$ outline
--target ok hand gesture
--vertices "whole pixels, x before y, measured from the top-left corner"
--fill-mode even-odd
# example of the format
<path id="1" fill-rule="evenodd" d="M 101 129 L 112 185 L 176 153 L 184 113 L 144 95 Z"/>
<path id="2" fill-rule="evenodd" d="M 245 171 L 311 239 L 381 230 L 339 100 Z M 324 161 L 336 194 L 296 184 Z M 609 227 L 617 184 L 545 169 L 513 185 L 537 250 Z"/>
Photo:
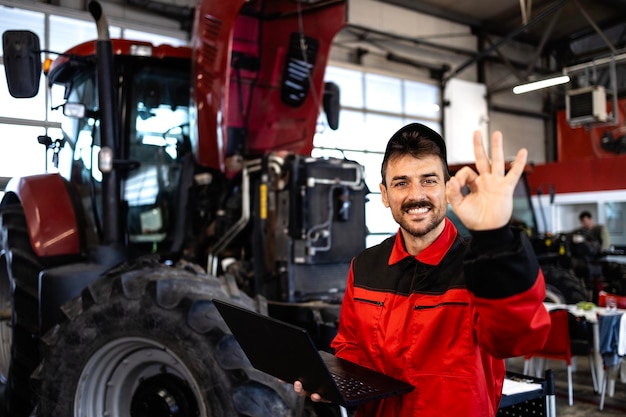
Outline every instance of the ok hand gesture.
<path id="1" fill-rule="evenodd" d="M 513 193 L 516 185 L 524 169 L 527 158 L 527 150 L 523 148 L 519 150 L 509 170 L 506 174 L 503 152 L 502 132 L 495 132 L 492 136 L 492 157 L 490 161 L 483 145 L 482 137 L 479 131 L 474 131 L 473 141 L 477 173 L 469 167 L 464 167 L 448 182 L 446 192 L 447 198 L 454 212 L 468 229 L 477 231 L 495 229 L 499 228 L 507 224 L 510 220 L 513 208 Z M 471 192 L 464 197 L 461 190 L 466 185 Z"/>

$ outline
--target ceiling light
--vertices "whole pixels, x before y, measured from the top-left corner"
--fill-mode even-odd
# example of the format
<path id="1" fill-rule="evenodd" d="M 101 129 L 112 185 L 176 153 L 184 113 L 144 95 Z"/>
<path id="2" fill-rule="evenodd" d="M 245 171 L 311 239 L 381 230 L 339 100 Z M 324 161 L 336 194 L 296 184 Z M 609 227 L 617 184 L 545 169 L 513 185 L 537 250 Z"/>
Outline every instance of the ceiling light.
<path id="1" fill-rule="evenodd" d="M 520 94 L 536 90 L 553 86 L 566 83 L 570 81 L 569 76 L 565 75 L 559 76 L 532 82 L 525 84 L 519 85 L 513 88 L 513 93 Z"/>

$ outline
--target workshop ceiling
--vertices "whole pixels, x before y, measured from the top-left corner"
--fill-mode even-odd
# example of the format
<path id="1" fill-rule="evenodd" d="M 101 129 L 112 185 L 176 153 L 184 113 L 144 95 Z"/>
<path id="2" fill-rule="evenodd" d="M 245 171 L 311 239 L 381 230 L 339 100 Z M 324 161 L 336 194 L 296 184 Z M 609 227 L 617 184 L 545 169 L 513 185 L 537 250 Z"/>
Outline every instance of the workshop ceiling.
<path id="1" fill-rule="evenodd" d="M 427 70 L 432 78 L 441 81 L 455 77 L 466 68 L 489 61 L 496 61 L 510 68 L 510 73 L 519 81 L 550 75 L 571 67 L 589 63 L 599 58 L 610 56 L 626 57 L 626 0 L 375 0 L 380 2 L 404 8 L 469 26 L 481 45 L 479 52 L 457 49 L 451 44 L 443 45 L 429 39 L 411 39 L 350 24 L 342 32 L 343 36 L 338 44 L 360 53 L 366 53 L 373 48 L 387 54 L 387 59 Z M 192 5 L 195 0 L 177 0 L 178 7 L 166 2 L 172 0 L 126 0 L 128 5 L 135 6 L 148 13 L 153 13 L 179 20 L 183 29 L 191 30 Z M 450 65 L 444 58 L 427 61 L 419 53 L 422 48 L 443 51 L 467 58 L 461 65 Z M 523 43 L 535 52 L 527 56 L 526 63 L 517 56 L 506 56 L 507 42 Z M 489 92 L 507 90 L 508 86 L 494 85 L 488 80 L 479 80 L 487 83 Z M 619 76 L 614 88 L 626 92 L 626 76 Z M 618 61 L 617 72 L 626 75 L 626 59 Z M 597 78 L 608 83 L 610 79 L 605 68 Z M 332 0 L 300 0 L 314 2 Z"/>
<path id="2" fill-rule="evenodd" d="M 508 41 L 522 42 L 536 48 L 536 56 L 544 58 L 544 66 L 550 57 L 550 66 L 547 70 L 557 70 L 618 51 L 626 47 L 626 0 L 375 0 L 384 3 L 401 7 L 461 24 L 470 26 L 475 35 L 482 39 L 485 50 L 491 48 L 491 52 L 498 52 L 496 47 Z M 176 0 L 176 5 L 172 4 L 172 0 L 125 0 L 129 6 L 134 6 L 146 13 L 153 13 L 179 20 L 184 30 L 191 30 L 194 0 Z M 359 37 L 358 28 L 351 28 Z M 300 0 L 314 2 L 327 0 Z"/>
<path id="3" fill-rule="evenodd" d="M 626 35 L 626 0 L 377 0 L 385 3 L 399 6 L 459 23 L 471 26 L 476 35 L 498 39 L 503 38 L 525 43 L 541 49 L 542 54 L 547 55 L 553 54 L 558 66 L 562 67 L 588 61 L 596 56 L 605 55 L 625 47 Z"/>

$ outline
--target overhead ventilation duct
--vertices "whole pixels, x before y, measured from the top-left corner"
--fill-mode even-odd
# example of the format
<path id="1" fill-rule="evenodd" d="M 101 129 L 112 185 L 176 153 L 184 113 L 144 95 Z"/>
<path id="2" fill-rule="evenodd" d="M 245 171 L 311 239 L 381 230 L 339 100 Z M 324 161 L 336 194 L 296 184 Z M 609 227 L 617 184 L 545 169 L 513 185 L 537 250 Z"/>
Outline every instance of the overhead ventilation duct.
<path id="1" fill-rule="evenodd" d="M 571 127 L 575 127 L 585 124 L 601 124 L 616 125 L 618 121 L 618 115 L 617 72 L 616 67 L 617 63 L 626 60 L 626 50 L 619 50 L 609 56 L 594 59 L 590 62 L 564 68 L 562 73 L 582 82 L 583 87 L 566 91 L 566 112 L 567 120 Z M 608 81 L 601 83 L 598 74 L 601 69 L 608 72 Z M 610 102 L 609 111 L 607 111 L 607 106 Z"/>
<path id="2" fill-rule="evenodd" d="M 575 126 L 590 123 L 603 123 L 608 121 L 606 91 L 603 86 L 592 86 L 568 91 L 566 95 L 566 109 L 567 121 L 571 126 Z"/>

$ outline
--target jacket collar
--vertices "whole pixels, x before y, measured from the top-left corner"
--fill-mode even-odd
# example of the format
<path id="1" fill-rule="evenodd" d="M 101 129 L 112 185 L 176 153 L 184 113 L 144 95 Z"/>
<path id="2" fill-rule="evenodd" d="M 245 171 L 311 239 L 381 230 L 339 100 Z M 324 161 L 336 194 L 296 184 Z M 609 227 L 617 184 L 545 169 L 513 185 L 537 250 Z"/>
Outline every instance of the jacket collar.
<path id="1" fill-rule="evenodd" d="M 414 258 L 422 263 L 430 265 L 437 265 L 441 261 L 456 239 L 457 234 L 457 230 L 453 223 L 446 217 L 444 230 L 434 242 L 416 256 Z M 406 258 L 411 256 L 406 250 L 401 232 L 399 228 L 396 236 L 393 248 L 387 264 L 392 265 Z"/>

